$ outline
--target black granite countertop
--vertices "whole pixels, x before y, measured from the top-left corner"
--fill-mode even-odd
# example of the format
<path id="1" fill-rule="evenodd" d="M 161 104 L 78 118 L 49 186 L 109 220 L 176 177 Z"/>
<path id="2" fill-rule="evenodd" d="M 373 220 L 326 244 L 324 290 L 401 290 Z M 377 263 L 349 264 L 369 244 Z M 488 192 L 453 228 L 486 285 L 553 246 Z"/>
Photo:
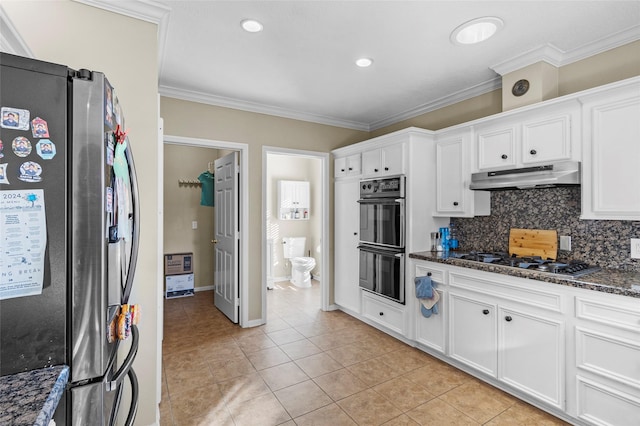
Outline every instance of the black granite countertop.
<path id="1" fill-rule="evenodd" d="M 619 270 L 606 268 L 577 278 L 568 278 L 561 275 L 487 263 L 483 263 L 451 257 L 441 252 L 424 251 L 409 254 L 410 258 L 423 260 L 501 274 L 547 282 L 557 284 L 632 297 L 640 298 L 640 272 Z"/>
<path id="2" fill-rule="evenodd" d="M 48 426 L 67 384 L 69 371 L 69 367 L 61 365 L 52 367 L 4 376 L 0 377 L 0 425 L 13 426 Z"/>

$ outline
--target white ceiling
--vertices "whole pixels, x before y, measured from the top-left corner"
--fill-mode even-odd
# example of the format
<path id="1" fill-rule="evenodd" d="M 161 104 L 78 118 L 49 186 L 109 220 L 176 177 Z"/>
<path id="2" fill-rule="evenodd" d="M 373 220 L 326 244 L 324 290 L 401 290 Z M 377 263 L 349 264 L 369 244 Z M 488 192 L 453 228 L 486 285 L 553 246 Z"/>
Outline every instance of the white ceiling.
<path id="1" fill-rule="evenodd" d="M 558 67 L 606 50 L 640 39 L 640 1 L 259 1 L 149 0 L 118 2 L 102 0 L 78 0 L 89 4 L 159 23 L 160 47 L 159 91 L 162 95 L 363 130 L 371 130 L 501 87 L 499 75 L 543 59 Z M 504 28 L 488 41 L 475 45 L 453 45 L 449 39 L 451 31 L 464 22 L 483 16 L 496 16 L 504 21 Z M 241 30 L 240 20 L 253 17 L 263 23 L 264 31 L 252 34 Z M 354 61 L 363 56 L 375 59 L 372 67 L 364 69 L 355 66 Z"/>

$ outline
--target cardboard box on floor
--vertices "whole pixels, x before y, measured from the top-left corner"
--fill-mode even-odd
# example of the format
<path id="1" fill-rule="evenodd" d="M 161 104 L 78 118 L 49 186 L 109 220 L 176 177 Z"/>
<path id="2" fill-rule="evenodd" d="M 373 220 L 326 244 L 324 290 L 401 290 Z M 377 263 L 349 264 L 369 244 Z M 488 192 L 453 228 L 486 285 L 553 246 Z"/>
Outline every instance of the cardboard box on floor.
<path id="1" fill-rule="evenodd" d="M 165 294 L 165 298 L 170 298 L 190 296 L 194 296 L 194 274 L 193 273 L 189 274 L 175 275 L 170 275 L 165 277 L 165 283 L 166 289 Z"/>
<path id="2" fill-rule="evenodd" d="M 164 254 L 164 268 L 165 276 L 173 275 L 188 274 L 193 273 L 193 253 L 175 253 L 171 254 Z"/>

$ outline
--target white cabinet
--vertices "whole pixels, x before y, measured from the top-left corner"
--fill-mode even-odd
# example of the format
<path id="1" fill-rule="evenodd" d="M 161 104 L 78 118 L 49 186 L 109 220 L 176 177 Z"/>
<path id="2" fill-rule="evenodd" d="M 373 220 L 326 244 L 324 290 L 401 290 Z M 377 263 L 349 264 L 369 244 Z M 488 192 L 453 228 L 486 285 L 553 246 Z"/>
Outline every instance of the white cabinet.
<path id="1" fill-rule="evenodd" d="M 357 202 L 359 198 L 359 181 L 354 179 L 335 181 L 335 207 L 334 236 L 335 240 L 334 291 L 335 303 L 355 314 L 360 312 L 359 268 L 359 253 L 357 248 L 359 240 L 359 206 Z"/>
<path id="2" fill-rule="evenodd" d="M 400 143 L 388 146 L 365 151 L 362 154 L 362 164 L 363 174 L 367 177 L 394 175 L 405 174 L 404 159 L 404 143 Z"/>
<path id="3" fill-rule="evenodd" d="M 286 220 L 305 220 L 309 218 L 310 210 L 310 186 L 308 181 L 290 181 L 280 180 L 278 183 L 278 209 L 279 219 Z"/>
<path id="4" fill-rule="evenodd" d="M 505 169 L 564 160 L 580 160 L 580 149 L 579 140 L 580 128 L 579 124 L 580 112 L 577 101 L 572 101 L 544 107 L 533 108 L 519 113 L 496 117 L 480 123 L 474 126 L 477 154 L 477 170 Z"/>
<path id="5" fill-rule="evenodd" d="M 561 295 L 523 287 L 518 282 L 511 286 L 509 279 L 494 281 L 490 275 L 479 273 L 480 278 L 475 278 L 474 274 L 451 272 L 449 286 L 449 337 L 451 357 L 556 408 L 564 409 L 565 364 L 564 337 L 565 324 L 561 312 Z"/>
<path id="6" fill-rule="evenodd" d="M 583 131 L 584 137 L 582 197 L 582 219 L 640 220 L 640 174 L 637 169 L 640 164 L 640 82 L 636 81 L 620 85 L 620 87 L 592 96 L 581 98 L 583 102 Z"/>
<path id="7" fill-rule="evenodd" d="M 490 193 L 486 191 L 473 191 L 469 189 L 471 163 L 470 159 L 472 152 L 472 131 L 470 127 L 455 132 L 438 135 L 436 143 L 436 211 L 433 216 L 468 217 L 490 215 Z"/>
<path id="8" fill-rule="evenodd" d="M 589 291 L 575 289 L 575 355 L 570 361 L 569 377 L 576 377 L 570 384 L 576 387 L 569 392 L 574 400 L 575 413 L 571 413 L 585 422 L 594 425 L 623 425 L 636 423 L 640 417 L 640 303 L 637 299 L 605 294 L 597 297 Z"/>
<path id="9" fill-rule="evenodd" d="M 344 157 L 340 157 L 335 159 L 334 168 L 334 176 L 337 178 L 345 177 L 358 176 L 361 174 L 361 154 L 359 153 Z"/>
<path id="10" fill-rule="evenodd" d="M 440 297 L 438 304 L 438 314 L 433 314 L 427 318 L 423 316 L 421 312 L 420 303 L 415 304 L 415 314 L 416 341 L 420 344 L 430 348 L 444 355 L 446 348 L 446 313 L 448 309 L 447 304 L 446 275 L 446 271 L 431 265 L 427 266 L 423 262 L 415 263 L 413 278 L 417 277 L 430 276 L 434 287 Z M 415 297 L 415 285 L 412 290 L 407 297 Z"/>
<path id="11" fill-rule="evenodd" d="M 404 306 L 381 298 L 364 291 L 362 294 L 362 313 L 365 318 L 390 330 L 402 335 L 404 334 Z"/>

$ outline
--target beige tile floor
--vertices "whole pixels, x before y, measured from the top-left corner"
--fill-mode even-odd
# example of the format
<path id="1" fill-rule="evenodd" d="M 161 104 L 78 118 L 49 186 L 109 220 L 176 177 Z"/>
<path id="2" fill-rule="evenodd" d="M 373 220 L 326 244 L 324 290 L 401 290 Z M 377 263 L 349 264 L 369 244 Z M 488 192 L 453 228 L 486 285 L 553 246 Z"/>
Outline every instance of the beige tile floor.
<path id="1" fill-rule="evenodd" d="M 213 306 L 213 291 L 201 292 L 192 297 L 165 300 L 164 317 L 162 400 L 160 407 L 161 425 L 383 425 L 560 425 L 565 423 L 418 350 L 410 347 L 339 311 L 323 312 L 319 309 L 320 297 L 319 285 L 315 280 L 311 289 L 299 289 L 282 281 L 268 293 L 268 320 L 265 326 L 243 329 L 233 324 Z"/>

